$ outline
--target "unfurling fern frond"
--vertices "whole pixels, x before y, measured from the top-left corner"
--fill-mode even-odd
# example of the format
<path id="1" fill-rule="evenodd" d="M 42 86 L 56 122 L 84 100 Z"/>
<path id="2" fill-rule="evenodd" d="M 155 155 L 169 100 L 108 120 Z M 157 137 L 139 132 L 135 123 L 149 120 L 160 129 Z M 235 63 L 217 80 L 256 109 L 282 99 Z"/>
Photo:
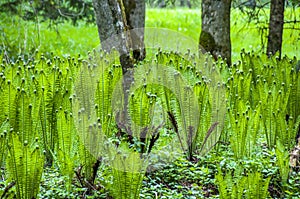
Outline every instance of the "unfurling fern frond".
<path id="1" fill-rule="evenodd" d="M 102 128 L 103 132 L 107 135 L 112 135 L 113 131 L 112 129 L 113 123 L 113 116 L 112 103 L 121 103 L 123 100 L 123 95 L 119 92 L 117 98 L 112 99 L 113 97 L 114 92 L 118 91 L 116 88 L 121 79 L 122 74 L 122 70 L 120 66 L 115 64 L 113 64 L 110 66 L 105 66 L 105 63 L 102 62 L 98 63 L 98 70 L 100 77 L 97 81 L 98 81 L 95 95 L 95 100 L 97 117 L 99 118 L 99 122 L 102 126 Z"/>
<path id="2" fill-rule="evenodd" d="M 289 153 L 286 149 L 284 145 L 279 141 L 277 141 L 276 146 L 275 152 L 276 154 L 276 161 L 279 168 L 279 172 L 281 177 L 281 181 L 285 186 L 287 182 L 288 184 L 288 178 L 290 169 L 289 168 Z"/>
<path id="3" fill-rule="evenodd" d="M 95 103 L 95 92 L 98 78 L 96 68 L 95 70 L 88 65 L 83 63 L 81 70 L 78 74 L 74 88 L 74 94 L 72 103 L 74 122 L 76 129 L 77 134 L 79 138 L 78 154 L 80 161 L 80 163 L 83 168 L 83 173 L 77 172 L 77 177 L 86 179 L 89 184 L 93 185 L 97 172 L 98 166 L 94 167 L 94 165 L 99 165 L 99 160 L 98 159 L 101 155 L 103 143 L 102 127 L 96 115 L 97 107 L 94 103 Z"/>
<path id="4" fill-rule="evenodd" d="M 2 123 L 0 127 L 0 169 L 1 167 L 4 163 L 4 157 L 5 159 L 7 152 L 6 154 L 7 148 L 8 136 L 7 132 L 9 131 L 10 127 L 8 121 L 6 121 Z"/>
<path id="5" fill-rule="evenodd" d="M 142 183 L 143 178 L 145 173 L 147 164 L 146 161 L 148 160 L 141 159 L 140 154 L 136 152 L 132 152 L 127 154 L 116 154 L 111 166 L 112 166 L 113 186 L 109 187 L 112 194 L 116 199 L 135 199 L 139 198 L 140 190 Z"/>
<path id="6" fill-rule="evenodd" d="M 9 180 L 16 182 L 16 190 L 17 198 L 22 198 L 27 199 L 36 198 L 39 192 L 39 188 L 43 170 L 44 162 L 44 157 L 37 143 L 38 139 L 30 143 L 26 140 L 27 141 L 21 142 L 20 136 L 15 132 L 11 131 L 9 134 L 9 143 L 8 147 L 9 153 L 7 157 L 7 161 L 6 165 L 8 172 Z"/>
<path id="7" fill-rule="evenodd" d="M 74 171 L 77 158 L 78 158 L 76 152 L 78 149 L 76 148 L 77 136 L 75 132 L 75 127 L 74 127 L 72 114 L 67 111 L 64 111 L 61 107 L 57 114 L 58 122 L 57 120 L 58 130 L 58 137 L 59 139 L 57 155 L 58 164 L 61 172 L 63 175 L 68 177 L 67 185 L 67 189 L 70 190 L 72 181 L 74 175 Z"/>

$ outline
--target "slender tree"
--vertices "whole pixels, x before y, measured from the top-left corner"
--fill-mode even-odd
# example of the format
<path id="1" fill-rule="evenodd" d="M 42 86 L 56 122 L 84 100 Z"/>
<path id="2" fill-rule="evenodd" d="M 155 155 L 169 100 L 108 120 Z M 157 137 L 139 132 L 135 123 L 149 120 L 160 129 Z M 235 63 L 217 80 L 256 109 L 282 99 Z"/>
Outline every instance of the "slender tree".
<path id="1" fill-rule="evenodd" d="M 284 8 L 285 0 L 271 0 L 270 14 L 269 31 L 267 49 L 267 53 L 270 55 L 274 54 L 279 51 L 279 56 L 281 56 L 282 40 L 283 31 L 284 19 Z"/>
<path id="2" fill-rule="evenodd" d="M 183 7 L 185 6 L 185 3 L 187 7 L 190 8 L 191 8 L 191 4 L 190 0 L 180 0 L 180 6 Z"/>
<path id="3" fill-rule="evenodd" d="M 230 28 L 230 18 L 231 0 L 203 0 L 201 5 L 202 9 L 202 30 L 201 30 L 199 43 L 201 47 L 212 54 L 215 59 L 220 56 L 226 59 L 228 65 L 231 65 L 231 51 Z"/>

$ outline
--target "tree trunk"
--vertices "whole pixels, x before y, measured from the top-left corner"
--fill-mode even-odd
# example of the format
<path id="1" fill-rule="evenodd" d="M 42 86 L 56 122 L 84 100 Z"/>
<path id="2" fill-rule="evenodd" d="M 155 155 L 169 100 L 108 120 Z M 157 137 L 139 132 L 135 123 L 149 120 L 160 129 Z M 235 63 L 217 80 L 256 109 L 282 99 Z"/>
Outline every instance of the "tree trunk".
<path id="1" fill-rule="evenodd" d="M 130 58 L 129 40 L 128 36 L 125 32 L 127 24 L 123 5 L 117 0 L 93 0 L 94 11 L 95 13 L 98 30 L 99 37 L 101 42 L 101 48 L 109 53 L 114 47 L 119 51 L 121 64 L 123 60 L 125 65 L 122 65 L 123 71 L 126 72 L 128 68 L 132 68 L 130 62 L 125 60 Z"/>
<path id="2" fill-rule="evenodd" d="M 225 59 L 228 65 L 231 65 L 231 51 L 230 28 L 230 18 L 231 0 L 202 0 L 202 27 L 199 44 L 207 51 L 211 53 L 216 60 L 220 56 Z"/>
<path id="3" fill-rule="evenodd" d="M 167 6 L 165 0 L 161 0 L 158 4 L 158 7 L 161 8 L 165 8 Z"/>
<path id="4" fill-rule="evenodd" d="M 184 7 L 185 1 L 186 0 L 180 0 L 180 7 Z"/>
<path id="5" fill-rule="evenodd" d="M 128 126 L 128 121 L 129 117 L 128 112 L 129 92 L 132 82 L 134 82 L 134 65 L 133 60 L 130 55 L 130 49 L 133 49 L 133 58 L 137 60 L 143 60 L 145 57 L 144 36 L 145 14 L 145 0 L 93 0 L 93 5 L 102 49 L 103 49 L 109 52 L 115 47 L 120 53 L 120 62 L 122 67 L 123 77 L 122 86 L 123 84 L 124 102 L 123 109 L 119 115 L 118 122 Z M 130 31 L 129 29 L 135 29 Z"/>
<path id="6" fill-rule="evenodd" d="M 190 7 L 190 10 L 192 6 L 190 0 L 187 0 L 187 5 L 189 9 Z"/>
<path id="7" fill-rule="evenodd" d="M 180 0 L 180 7 L 184 7 L 185 5 L 185 1 L 187 6 L 189 8 L 191 8 L 191 4 L 190 0 Z"/>
<path id="8" fill-rule="evenodd" d="M 133 58 L 140 61 L 144 59 L 146 54 L 144 42 L 144 37 L 145 17 L 145 0 L 123 0 L 125 9 L 126 17 L 127 24 L 130 30 L 131 43 L 130 46 L 133 50 Z"/>
<path id="9" fill-rule="evenodd" d="M 270 14 L 269 31 L 268 39 L 267 52 L 270 55 L 272 55 L 279 51 L 279 57 L 281 56 L 282 40 L 283 31 L 284 19 L 284 4 L 285 0 L 271 0 Z"/>
<path id="10" fill-rule="evenodd" d="M 110 52 L 113 47 L 119 51 L 121 57 L 120 58 L 124 74 L 126 73 L 127 69 L 133 67 L 130 60 L 130 48 L 133 49 L 133 58 L 140 61 L 145 58 L 144 34 L 145 18 L 145 0 L 93 0 L 94 11 L 95 13 L 97 26 L 102 48 L 107 51 Z"/>

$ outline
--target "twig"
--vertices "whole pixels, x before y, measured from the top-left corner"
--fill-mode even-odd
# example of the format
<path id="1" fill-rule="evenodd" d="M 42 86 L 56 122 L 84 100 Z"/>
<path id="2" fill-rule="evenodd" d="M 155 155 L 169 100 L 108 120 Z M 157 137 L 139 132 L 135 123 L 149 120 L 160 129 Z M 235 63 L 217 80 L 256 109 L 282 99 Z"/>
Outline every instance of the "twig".
<path id="1" fill-rule="evenodd" d="M 4 190 L 0 199 L 4 199 L 6 194 L 7 194 L 10 189 L 16 184 L 15 182 L 11 182 Z"/>
<path id="2" fill-rule="evenodd" d="M 84 184 L 82 180 L 81 173 L 80 175 L 82 168 L 82 166 L 80 166 L 77 171 L 75 171 L 76 176 L 80 183 L 83 188 L 84 186 Z"/>

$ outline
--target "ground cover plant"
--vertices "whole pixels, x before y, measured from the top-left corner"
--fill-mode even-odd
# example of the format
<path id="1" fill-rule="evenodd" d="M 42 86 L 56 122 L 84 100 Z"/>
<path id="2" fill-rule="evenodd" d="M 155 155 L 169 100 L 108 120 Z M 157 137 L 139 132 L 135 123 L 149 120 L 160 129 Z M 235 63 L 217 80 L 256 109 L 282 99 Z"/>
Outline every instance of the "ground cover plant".
<path id="1" fill-rule="evenodd" d="M 118 90 L 122 74 L 120 64 L 115 53 L 107 54 L 97 48 L 92 50 L 96 44 L 97 32 L 94 26 L 81 25 L 75 28 L 69 24 L 57 28 L 58 33 L 46 28 L 47 24 L 27 23 L 23 22 L 14 29 L 8 29 L 16 19 L 3 16 L 2 36 L 0 79 L 0 165 L 1 169 L 0 198 L 252 198 L 298 198 L 300 185 L 299 166 L 299 143 L 296 139 L 300 132 L 300 72 L 297 57 L 297 34 L 288 30 L 284 33 L 293 36 L 291 40 L 286 40 L 283 52 L 289 54 L 281 59 L 275 56 L 270 58 L 259 50 L 260 38 L 253 39 L 255 43 L 249 43 L 236 35 L 260 33 L 249 24 L 252 33 L 241 28 L 241 22 L 237 21 L 233 32 L 234 55 L 235 62 L 230 68 L 220 59 L 215 62 L 210 61 L 209 54 L 200 59 L 191 54 L 185 54 L 155 49 L 145 61 L 136 64 L 137 75 L 130 91 L 130 122 L 126 122 L 121 112 L 122 106 L 122 91 Z M 149 26 L 169 28 L 187 34 L 197 41 L 200 15 L 195 10 L 153 10 L 148 11 L 147 22 Z M 178 18 L 179 24 L 168 22 L 175 14 Z M 216 119 L 213 113 L 217 110 L 225 110 Z M 164 153 L 171 159 L 158 160 Z M 160 81 L 155 79 L 155 72 L 162 75 Z M 217 77 L 215 85 L 211 83 L 211 77 Z M 89 37 L 82 36 L 81 33 L 91 32 Z M 159 20 L 162 16 L 167 15 L 164 22 Z M 65 37 L 64 31 L 70 32 L 69 37 Z M 242 14 L 237 11 L 233 16 Z M 196 116 L 190 114 L 196 110 Z M 53 36 L 58 39 L 52 42 Z M 220 94 L 219 99 L 214 93 Z"/>

